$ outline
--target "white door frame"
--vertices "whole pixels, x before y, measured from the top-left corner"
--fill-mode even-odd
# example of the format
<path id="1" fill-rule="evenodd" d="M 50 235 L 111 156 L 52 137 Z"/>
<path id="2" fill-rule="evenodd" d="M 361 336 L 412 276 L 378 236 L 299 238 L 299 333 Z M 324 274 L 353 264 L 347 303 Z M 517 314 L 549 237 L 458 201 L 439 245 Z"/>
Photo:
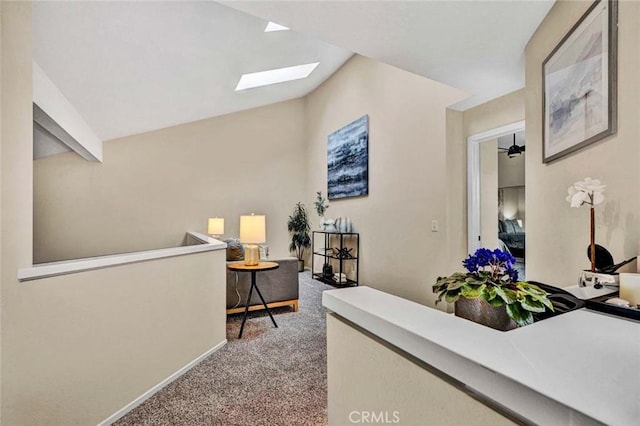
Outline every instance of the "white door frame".
<path id="1" fill-rule="evenodd" d="M 480 200 L 480 143 L 498 138 L 503 136 L 522 131 L 525 129 L 525 121 L 522 120 L 484 132 L 472 135 L 467 138 L 467 179 L 468 225 L 468 253 L 472 255 L 480 246 L 480 225 L 481 221 Z"/>

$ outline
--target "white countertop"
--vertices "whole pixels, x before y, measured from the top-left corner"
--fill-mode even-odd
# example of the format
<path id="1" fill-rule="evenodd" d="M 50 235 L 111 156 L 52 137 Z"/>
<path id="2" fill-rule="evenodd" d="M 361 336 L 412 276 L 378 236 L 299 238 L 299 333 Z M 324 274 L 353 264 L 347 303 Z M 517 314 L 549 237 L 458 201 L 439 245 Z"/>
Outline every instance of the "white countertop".
<path id="1" fill-rule="evenodd" d="M 615 317 L 584 309 L 563 314 L 516 330 L 501 332 L 407 300 L 367 287 L 362 286 L 323 292 L 323 306 L 377 336 L 440 370 L 478 392 L 504 405 L 530 421 L 540 424 L 581 424 L 602 422 L 611 425 L 640 425 L 640 323 Z"/>

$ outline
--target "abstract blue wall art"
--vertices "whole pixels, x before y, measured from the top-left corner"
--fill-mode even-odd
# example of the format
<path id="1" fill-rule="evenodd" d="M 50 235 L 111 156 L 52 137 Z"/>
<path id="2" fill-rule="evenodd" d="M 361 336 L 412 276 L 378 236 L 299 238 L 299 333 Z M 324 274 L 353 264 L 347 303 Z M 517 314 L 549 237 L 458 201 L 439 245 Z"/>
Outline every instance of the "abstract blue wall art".
<path id="1" fill-rule="evenodd" d="M 544 128 L 543 162 L 550 162 L 614 133 L 616 129 L 616 56 L 617 42 L 616 32 L 617 2 L 600 1 L 595 2 L 576 25 L 549 55 L 543 64 Z"/>
<path id="2" fill-rule="evenodd" d="M 367 114 L 328 136 L 328 155 L 327 159 L 328 167 L 328 196 L 330 200 L 368 195 L 368 153 L 369 119 Z"/>

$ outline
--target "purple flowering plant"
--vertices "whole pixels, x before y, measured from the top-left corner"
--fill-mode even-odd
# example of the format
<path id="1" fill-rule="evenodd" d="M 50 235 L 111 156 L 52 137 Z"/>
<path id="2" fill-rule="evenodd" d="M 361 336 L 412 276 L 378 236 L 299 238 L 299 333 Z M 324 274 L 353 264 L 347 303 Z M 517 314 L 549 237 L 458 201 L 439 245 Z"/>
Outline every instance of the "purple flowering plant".
<path id="1" fill-rule="evenodd" d="M 547 309 L 553 310 L 553 305 L 549 300 L 545 291 L 533 284 L 518 280 L 518 273 L 514 266 L 516 260 L 511 254 L 498 249 L 494 250 L 481 248 L 462 262 L 468 272 L 457 272 L 448 277 L 439 277 L 433 287 L 434 293 L 438 293 L 436 304 L 444 299 L 447 303 L 454 303 L 461 297 L 469 299 L 481 298 L 494 307 L 506 306 L 507 313 L 519 327 L 533 323 L 533 312 L 543 312 Z"/>

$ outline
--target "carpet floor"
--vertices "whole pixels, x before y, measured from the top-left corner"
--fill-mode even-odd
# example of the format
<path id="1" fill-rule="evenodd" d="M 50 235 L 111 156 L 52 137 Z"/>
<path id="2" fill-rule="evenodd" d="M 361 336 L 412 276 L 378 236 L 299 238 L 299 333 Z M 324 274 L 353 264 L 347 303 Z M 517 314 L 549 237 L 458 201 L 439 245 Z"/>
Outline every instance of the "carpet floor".
<path id="1" fill-rule="evenodd" d="M 312 279 L 309 270 L 299 274 L 300 291 L 299 310 L 296 314 L 288 307 L 273 309 L 278 328 L 274 328 L 265 310 L 250 312 L 241 340 L 237 338 L 243 314 L 229 316 L 227 322 L 227 345 L 207 358 L 115 423 L 117 425 L 244 425 L 327 425 L 326 330 L 325 311 L 321 303 L 322 291 L 334 288 Z"/>

